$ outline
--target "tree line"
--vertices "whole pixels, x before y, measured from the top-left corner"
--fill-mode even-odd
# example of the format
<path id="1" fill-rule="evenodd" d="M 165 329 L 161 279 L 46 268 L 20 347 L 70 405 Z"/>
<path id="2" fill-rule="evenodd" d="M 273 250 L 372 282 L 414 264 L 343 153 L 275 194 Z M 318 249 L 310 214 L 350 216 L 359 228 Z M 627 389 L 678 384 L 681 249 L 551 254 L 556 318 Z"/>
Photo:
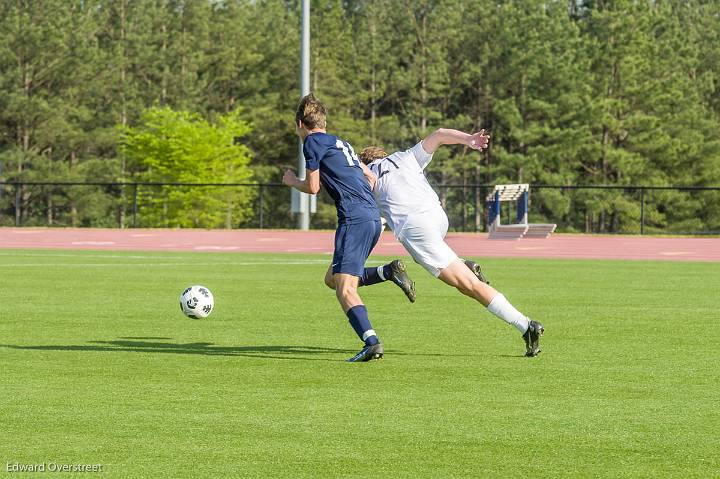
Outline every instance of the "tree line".
<path id="1" fill-rule="evenodd" d="M 522 182 L 550 185 L 720 186 L 720 3 L 710 0 L 656 1 L 648 0 L 313 0 L 311 4 L 311 88 L 329 108 L 329 131 L 348 140 L 357 150 L 372 143 L 390 150 L 409 148 L 436 127 L 491 131 L 491 147 L 482 154 L 452 147 L 438 152 L 427 173 L 436 185 L 473 185 Z M 296 164 L 298 148 L 292 121 L 299 96 L 300 1 L 282 0 L 7 0 L 0 3 L 0 177 L 1 181 L 130 182 L 278 182 L 284 166 Z M 13 224 L 17 196 L 23 223 L 87 226 L 126 226 L 134 198 L 122 187 L 55 187 L 25 185 L 17 192 L 7 185 L 0 200 L 0 224 Z M 140 194 L 141 217 L 157 226 L 237 227 L 254 225 L 258 202 L 257 189 L 197 189 L 175 191 L 147 188 Z M 559 222 L 568 231 L 636 232 L 640 210 L 637 198 L 610 190 L 580 190 L 569 196 L 557 190 L 539 190 L 530 208 L 535 220 Z M 642 212 L 651 231 L 720 231 L 720 195 L 717 191 L 693 192 L 659 190 Z M 452 217 L 461 214 L 482 226 L 484 193 L 474 195 L 445 187 L 440 194 Z M 275 226 L 293 226 L 288 191 L 280 188 L 263 197 L 264 216 Z M 335 215 L 329 201 L 320 201 L 313 226 L 332 227 Z"/>

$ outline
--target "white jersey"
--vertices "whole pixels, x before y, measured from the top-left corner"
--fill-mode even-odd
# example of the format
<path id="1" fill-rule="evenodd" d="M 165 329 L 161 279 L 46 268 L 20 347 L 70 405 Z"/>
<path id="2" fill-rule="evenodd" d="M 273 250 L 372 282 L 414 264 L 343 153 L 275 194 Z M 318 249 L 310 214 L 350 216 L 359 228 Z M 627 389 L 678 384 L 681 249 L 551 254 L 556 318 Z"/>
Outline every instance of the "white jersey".
<path id="1" fill-rule="evenodd" d="M 373 192 L 382 216 L 397 238 L 401 240 L 403 229 L 409 221 L 421 218 L 429 213 L 441 213 L 445 215 L 437 195 L 428 182 L 423 171 L 432 158 L 432 154 L 427 153 L 420 142 L 410 149 L 394 153 L 388 157 L 373 161 L 368 166 L 377 177 Z"/>

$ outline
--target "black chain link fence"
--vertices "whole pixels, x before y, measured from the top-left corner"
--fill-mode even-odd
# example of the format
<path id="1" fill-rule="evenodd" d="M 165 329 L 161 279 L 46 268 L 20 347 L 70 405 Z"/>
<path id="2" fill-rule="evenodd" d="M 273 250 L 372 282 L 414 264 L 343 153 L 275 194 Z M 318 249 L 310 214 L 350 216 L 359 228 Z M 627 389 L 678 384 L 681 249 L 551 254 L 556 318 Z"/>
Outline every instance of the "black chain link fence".
<path id="1" fill-rule="evenodd" d="M 0 182 L 0 226 L 33 226 L 135 228 L 164 227 L 248 228 L 296 228 L 296 220 L 290 210 L 290 189 L 279 183 L 198 184 L 188 183 L 142 183 Z M 619 234 L 720 235 L 720 187 L 595 186 L 530 185 L 529 221 L 533 223 L 557 223 L 559 232 Z M 487 229 L 486 196 L 493 191 L 494 185 L 433 185 L 449 218 L 451 231 L 481 232 Z M 336 220 L 332 201 L 323 190 L 318 197 L 316 214 L 311 215 L 311 229 L 334 229 Z M 505 201 L 502 205 L 501 223 L 513 223 L 516 205 Z"/>

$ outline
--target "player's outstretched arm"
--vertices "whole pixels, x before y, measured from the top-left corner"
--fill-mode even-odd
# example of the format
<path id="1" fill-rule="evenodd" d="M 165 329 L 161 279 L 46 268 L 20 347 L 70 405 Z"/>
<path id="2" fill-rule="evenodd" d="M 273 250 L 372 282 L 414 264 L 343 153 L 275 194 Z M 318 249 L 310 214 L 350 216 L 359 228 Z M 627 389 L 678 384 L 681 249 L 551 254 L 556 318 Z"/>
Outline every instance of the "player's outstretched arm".
<path id="1" fill-rule="evenodd" d="M 293 171 L 289 169 L 285 171 L 282 182 L 286 185 L 295 188 L 302 192 L 310 194 L 317 194 L 320 189 L 320 175 L 319 170 L 306 170 L 306 176 L 304 180 L 300 180 Z"/>
<path id="2" fill-rule="evenodd" d="M 487 147 L 490 137 L 483 129 L 476 133 L 470 134 L 457 130 L 440 128 L 431 134 L 422 141 L 422 147 L 428 153 L 433 154 L 441 145 L 450 145 L 459 144 L 467 146 L 473 149 L 481 150 Z"/>

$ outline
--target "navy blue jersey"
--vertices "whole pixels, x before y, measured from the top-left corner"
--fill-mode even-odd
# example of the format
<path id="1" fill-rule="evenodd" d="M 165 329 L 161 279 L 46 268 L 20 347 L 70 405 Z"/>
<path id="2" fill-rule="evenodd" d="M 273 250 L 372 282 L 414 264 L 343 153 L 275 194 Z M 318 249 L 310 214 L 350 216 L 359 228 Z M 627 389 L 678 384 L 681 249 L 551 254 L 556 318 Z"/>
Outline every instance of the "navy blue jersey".
<path id="1" fill-rule="evenodd" d="M 320 181 L 335 202 L 339 223 L 349 224 L 362 222 L 370 220 L 379 220 L 379 211 L 377 207 L 368 182 L 363 173 L 358 158 L 350 145 L 334 136 L 325 133 L 315 132 L 305 138 L 303 146 L 303 152 L 306 162 L 306 170 L 320 170 Z"/>

